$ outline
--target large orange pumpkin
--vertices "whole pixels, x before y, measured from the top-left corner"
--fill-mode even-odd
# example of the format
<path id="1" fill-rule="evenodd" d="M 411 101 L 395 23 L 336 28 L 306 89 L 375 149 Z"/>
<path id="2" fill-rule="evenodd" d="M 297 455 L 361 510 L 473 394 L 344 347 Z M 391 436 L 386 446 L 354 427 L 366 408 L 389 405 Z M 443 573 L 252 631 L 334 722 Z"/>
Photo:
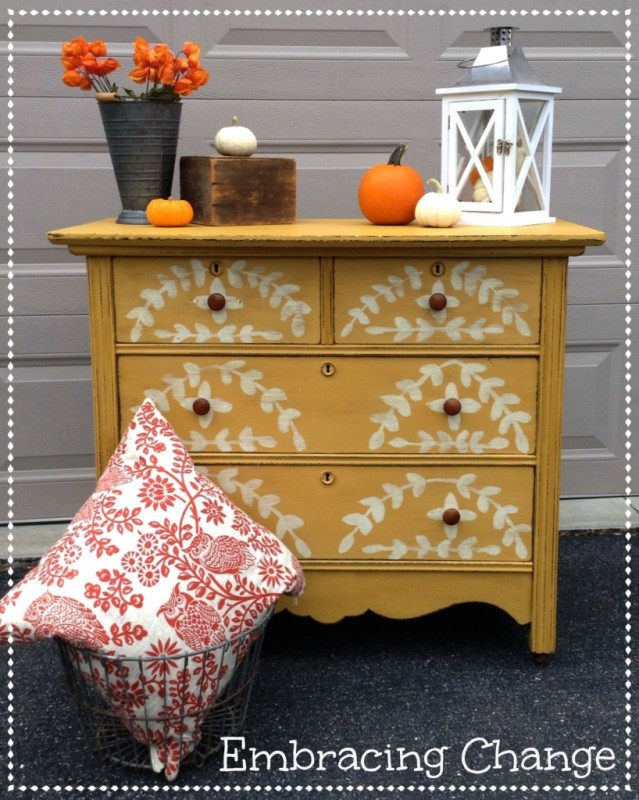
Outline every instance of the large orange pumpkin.
<path id="1" fill-rule="evenodd" d="M 407 224 L 413 221 L 416 204 L 425 192 L 423 181 L 418 172 L 412 167 L 401 164 L 401 159 L 407 148 L 407 144 L 400 144 L 392 152 L 388 162 L 375 165 L 365 173 L 360 183 L 358 195 L 359 205 L 364 216 L 373 224 L 400 225 Z"/>
<path id="2" fill-rule="evenodd" d="M 192 207 L 188 201 L 179 199 L 167 198 L 155 198 L 148 203 L 146 210 L 146 215 L 151 224 L 161 227 L 171 227 L 188 225 L 192 221 L 194 213 Z"/>

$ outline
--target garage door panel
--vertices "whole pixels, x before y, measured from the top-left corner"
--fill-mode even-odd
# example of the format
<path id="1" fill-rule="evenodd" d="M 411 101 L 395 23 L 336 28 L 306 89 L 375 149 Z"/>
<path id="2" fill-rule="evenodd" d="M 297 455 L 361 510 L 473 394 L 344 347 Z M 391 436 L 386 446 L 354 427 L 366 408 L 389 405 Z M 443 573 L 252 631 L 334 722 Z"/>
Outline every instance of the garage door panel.
<path id="1" fill-rule="evenodd" d="M 213 155 L 213 135 L 235 115 L 258 135 L 259 155 L 293 157 L 297 164 L 299 217 L 358 216 L 357 185 L 366 167 L 386 159 L 395 143 L 409 143 L 405 161 L 427 177 L 439 177 L 441 104 L 435 89 L 453 85 L 463 74 L 457 65 L 487 44 L 486 26 L 505 21 L 517 27 L 515 39 L 542 80 L 563 87 L 556 103 L 551 213 L 607 232 L 607 243 L 570 262 L 562 493 L 567 494 L 622 494 L 624 489 L 624 441 L 621 436 L 624 413 L 626 238 L 625 184 L 626 14 L 601 13 L 601 2 L 582 0 L 579 14 L 556 13 L 555 0 L 538 0 L 535 14 L 518 14 L 506 0 L 494 0 L 495 17 L 460 12 L 458 0 L 441 0 L 436 8 L 418 7 L 409 0 L 388 3 L 344 4 L 342 0 L 300 1 L 291 14 L 257 0 L 184 14 L 172 0 L 158 0 L 156 14 L 143 14 L 148 2 L 129 0 L 126 14 L 43 16 L 49 0 L 30 0 L 31 14 L 13 18 L 13 178 L 14 186 L 13 287 L 16 391 L 15 518 L 72 516 L 92 479 L 91 382 L 88 353 L 87 304 L 81 261 L 47 243 L 47 230 L 117 214 L 119 201 L 97 105 L 92 96 L 61 84 L 60 43 L 77 35 L 104 39 L 123 66 L 117 81 L 125 85 L 135 36 L 179 46 L 186 40 L 199 41 L 212 80 L 184 103 L 178 155 Z M 7 302 L 3 308 L 2 353 L 8 351 Z M 104 11 L 122 7 L 119 0 L 103 0 Z M 7 293 L 6 270 L 0 274 L 2 297 Z M 633 212 L 633 231 L 639 227 L 638 211 Z M 6 119 L 7 97 L 0 98 Z M 629 19 L 637 29 L 637 11 Z"/>

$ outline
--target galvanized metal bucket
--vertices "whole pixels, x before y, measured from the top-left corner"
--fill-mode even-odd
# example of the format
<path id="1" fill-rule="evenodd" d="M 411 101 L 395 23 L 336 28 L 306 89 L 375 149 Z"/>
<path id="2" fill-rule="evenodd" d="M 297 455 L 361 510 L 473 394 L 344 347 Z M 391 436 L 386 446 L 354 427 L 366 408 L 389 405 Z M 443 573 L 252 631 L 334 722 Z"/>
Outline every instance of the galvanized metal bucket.
<path id="1" fill-rule="evenodd" d="M 182 106 L 180 102 L 125 100 L 120 99 L 110 102 L 98 102 L 121 202 L 123 207 L 116 222 L 127 224 L 148 224 L 145 211 L 150 200 L 159 197 L 170 197 L 177 150 Z"/>

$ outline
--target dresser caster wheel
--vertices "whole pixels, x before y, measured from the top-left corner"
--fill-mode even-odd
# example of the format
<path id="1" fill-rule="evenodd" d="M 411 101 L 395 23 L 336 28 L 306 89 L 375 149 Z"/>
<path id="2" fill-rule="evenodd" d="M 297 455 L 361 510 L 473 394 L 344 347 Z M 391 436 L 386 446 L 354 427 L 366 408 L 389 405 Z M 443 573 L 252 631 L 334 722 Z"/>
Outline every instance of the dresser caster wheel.
<path id="1" fill-rule="evenodd" d="M 541 665 L 539 666 L 544 666 L 550 663 L 552 654 L 546 653 L 533 653 L 533 658 L 536 664 Z"/>

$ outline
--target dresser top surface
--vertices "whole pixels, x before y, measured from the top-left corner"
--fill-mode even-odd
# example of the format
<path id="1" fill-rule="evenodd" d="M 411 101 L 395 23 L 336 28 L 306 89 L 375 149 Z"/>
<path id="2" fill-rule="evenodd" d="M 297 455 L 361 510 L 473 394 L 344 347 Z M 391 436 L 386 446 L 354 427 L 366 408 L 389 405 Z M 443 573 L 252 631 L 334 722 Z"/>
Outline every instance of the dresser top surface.
<path id="1" fill-rule="evenodd" d="M 467 247 L 492 249 L 507 246 L 522 250 L 565 249 L 567 253 L 582 251 L 586 246 L 597 246 L 605 243 L 606 235 L 601 231 L 566 221 L 516 227 L 503 227 L 460 225 L 450 228 L 425 228 L 414 223 L 403 226 L 374 225 L 363 219 L 308 219 L 280 225 L 216 226 L 195 225 L 162 228 L 149 225 L 132 225 L 118 224 L 111 218 L 49 231 L 49 242 L 66 245 L 78 253 L 95 251 L 99 248 L 125 250 L 129 247 L 184 247 L 252 245 L 263 247 L 381 247 L 454 248 Z"/>

